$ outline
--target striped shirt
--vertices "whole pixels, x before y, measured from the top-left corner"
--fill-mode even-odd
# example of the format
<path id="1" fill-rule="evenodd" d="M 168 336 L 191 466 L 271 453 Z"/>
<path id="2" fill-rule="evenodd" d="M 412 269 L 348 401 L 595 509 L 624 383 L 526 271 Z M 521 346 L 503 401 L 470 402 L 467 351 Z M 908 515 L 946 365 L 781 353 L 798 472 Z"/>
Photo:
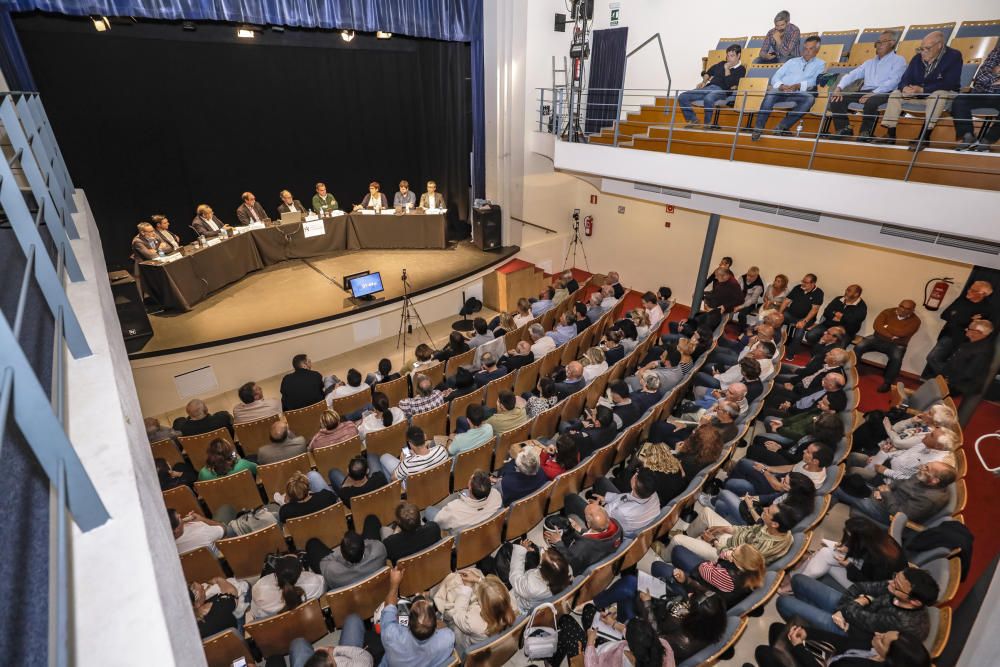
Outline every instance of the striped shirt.
<path id="1" fill-rule="evenodd" d="M 888 468 L 882 473 L 884 477 L 897 480 L 907 479 L 914 476 L 923 464 L 944 460 L 952 454 L 947 451 L 928 448 L 922 443 L 908 449 L 896 450 L 889 454 L 883 464 Z"/>
<path id="2" fill-rule="evenodd" d="M 726 593 L 732 592 L 735 588 L 735 584 L 729 571 L 722 563 L 722 561 L 715 563 L 708 561 L 704 561 L 698 565 L 698 572 L 703 581 L 721 592 Z"/>
<path id="3" fill-rule="evenodd" d="M 410 475 L 422 472 L 449 459 L 449 455 L 446 448 L 438 445 L 432 445 L 428 453 L 424 455 L 414 454 L 404 459 L 396 469 L 394 476 L 400 480 L 405 480 Z"/>

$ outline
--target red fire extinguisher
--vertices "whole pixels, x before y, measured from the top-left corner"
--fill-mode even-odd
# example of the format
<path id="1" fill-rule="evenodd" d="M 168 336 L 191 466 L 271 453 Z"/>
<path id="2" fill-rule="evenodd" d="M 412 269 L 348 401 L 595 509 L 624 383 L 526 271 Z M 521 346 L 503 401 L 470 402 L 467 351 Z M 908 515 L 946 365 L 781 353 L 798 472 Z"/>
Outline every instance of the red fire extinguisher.
<path id="1" fill-rule="evenodd" d="M 584 228 L 585 236 L 590 237 L 593 233 L 594 217 L 587 215 L 584 220 Z"/>
<path id="2" fill-rule="evenodd" d="M 937 311 L 941 306 L 950 286 L 953 284 L 952 278 L 945 277 L 943 278 L 935 278 L 928 281 L 925 285 L 925 299 L 923 304 L 925 308 L 931 311 Z"/>

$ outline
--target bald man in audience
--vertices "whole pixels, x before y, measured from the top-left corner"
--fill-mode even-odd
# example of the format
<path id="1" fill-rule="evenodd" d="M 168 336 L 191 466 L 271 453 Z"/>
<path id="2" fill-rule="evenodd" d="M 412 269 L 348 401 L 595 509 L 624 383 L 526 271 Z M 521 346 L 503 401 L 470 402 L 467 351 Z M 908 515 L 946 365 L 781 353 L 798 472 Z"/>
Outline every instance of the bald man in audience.
<path id="1" fill-rule="evenodd" d="M 920 329 L 921 321 L 915 314 L 916 303 L 908 299 L 900 302 L 897 307 L 883 310 L 875 319 L 872 334 L 864 338 L 855 346 L 854 350 L 859 363 L 865 354 L 872 352 L 879 352 L 885 354 L 888 360 L 883 373 L 883 382 L 877 390 L 881 393 L 888 392 L 892 384 L 896 381 L 911 337 Z"/>
<path id="2" fill-rule="evenodd" d="M 595 501 L 591 501 L 584 510 L 584 517 L 568 517 L 568 527 L 561 530 L 551 530 L 546 522 L 543 537 L 547 544 L 561 552 L 567 558 L 573 573 L 582 573 L 590 566 L 602 560 L 613 553 L 621 543 L 623 538 L 623 531 L 619 523 L 610 517 L 605 509 Z"/>
<path id="3" fill-rule="evenodd" d="M 532 351 L 530 343 L 522 340 L 518 342 L 516 346 L 510 350 L 500 359 L 499 364 L 508 369 L 509 372 L 513 372 L 535 361 Z"/>
<path id="4" fill-rule="evenodd" d="M 585 387 L 586 383 L 583 377 L 583 365 L 578 361 L 573 361 L 566 365 L 565 371 L 566 377 L 564 381 L 555 383 L 555 391 L 560 401 Z"/>
<path id="5" fill-rule="evenodd" d="M 280 420 L 271 424 L 269 442 L 258 450 L 257 461 L 259 465 L 263 465 L 282 461 L 305 453 L 308 449 L 308 445 L 304 437 L 295 435 L 289 428 L 287 422 Z"/>
<path id="6" fill-rule="evenodd" d="M 200 399 L 191 399 L 186 406 L 187 418 L 180 418 L 174 422 L 174 428 L 184 436 L 190 436 L 204 434 L 222 428 L 228 429 L 229 433 L 233 434 L 232 424 L 233 420 L 229 412 L 221 411 L 210 415 L 206 404 Z"/>

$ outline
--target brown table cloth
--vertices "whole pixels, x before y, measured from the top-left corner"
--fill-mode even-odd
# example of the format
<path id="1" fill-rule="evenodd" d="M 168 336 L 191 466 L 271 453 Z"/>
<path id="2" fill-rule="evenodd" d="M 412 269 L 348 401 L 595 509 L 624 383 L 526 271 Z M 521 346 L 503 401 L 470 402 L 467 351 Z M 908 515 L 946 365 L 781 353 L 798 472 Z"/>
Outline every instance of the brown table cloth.
<path id="1" fill-rule="evenodd" d="M 211 293 L 242 278 L 249 273 L 260 269 L 264 266 L 251 233 L 244 233 L 202 250 L 191 246 L 185 247 L 184 252 L 192 253 L 171 263 L 143 262 L 138 265 L 143 287 L 166 308 L 188 311 Z"/>
<path id="2" fill-rule="evenodd" d="M 358 213 L 352 213 L 348 216 L 347 241 L 347 249 L 387 249 L 430 248 L 443 249 L 447 247 L 446 238 L 446 220 L 444 214 L 433 214 L 415 213 L 399 215 L 365 215 Z"/>

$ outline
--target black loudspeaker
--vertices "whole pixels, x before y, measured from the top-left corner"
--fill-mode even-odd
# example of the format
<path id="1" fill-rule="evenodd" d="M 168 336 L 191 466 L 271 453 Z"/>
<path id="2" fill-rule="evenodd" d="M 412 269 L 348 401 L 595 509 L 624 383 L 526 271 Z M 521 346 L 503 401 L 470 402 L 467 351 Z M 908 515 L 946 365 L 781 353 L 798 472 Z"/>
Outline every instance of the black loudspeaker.
<path id="1" fill-rule="evenodd" d="M 473 241 L 478 248 L 485 251 L 498 249 L 502 247 L 501 223 L 502 219 L 500 207 L 495 205 L 487 208 L 474 208 L 472 225 Z"/>
<path id="2" fill-rule="evenodd" d="M 117 271 L 109 274 L 112 292 L 119 321 L 126 348 L 129 353 L 136 352 L 142 349 L 153 336 L 153 332 L 135 279 L 125 271 Z"/>

